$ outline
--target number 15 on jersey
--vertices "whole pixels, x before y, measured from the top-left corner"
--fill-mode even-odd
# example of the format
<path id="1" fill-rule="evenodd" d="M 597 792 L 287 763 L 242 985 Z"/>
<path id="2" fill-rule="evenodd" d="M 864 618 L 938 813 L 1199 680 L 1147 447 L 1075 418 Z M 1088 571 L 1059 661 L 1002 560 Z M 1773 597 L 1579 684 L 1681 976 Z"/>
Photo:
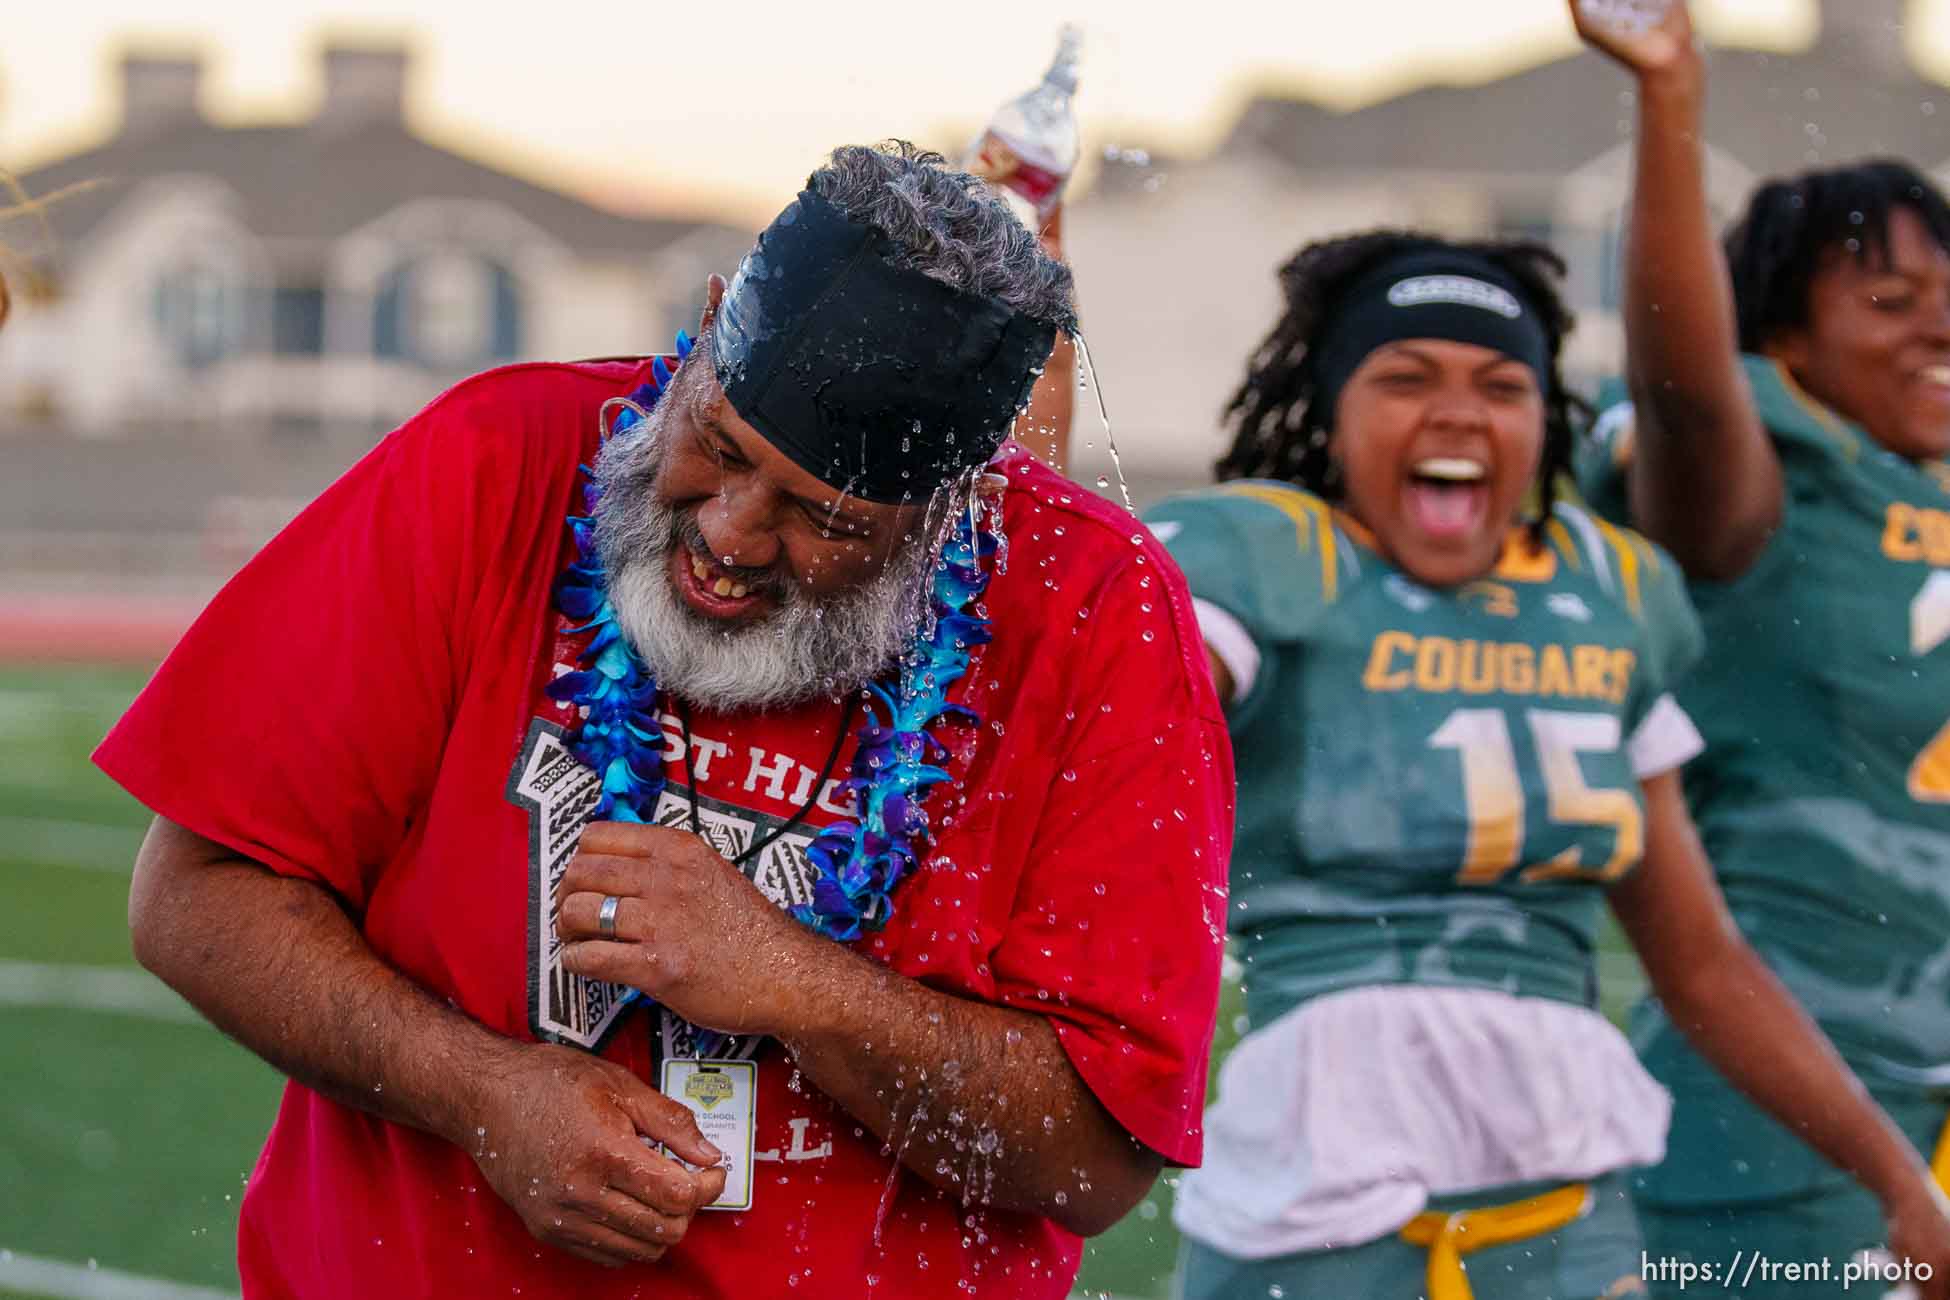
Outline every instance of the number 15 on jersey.
<path id="1" fill-rule="evenodd" d="M 1528 883 L 1585 876 L 1606 883 L 1621 875 L 1640 859 L 1644 839 L 1643 810 L 1633 790 L 1589 787 L 1578 755 L 1617 752 L 1623 735 L 1619 718 L 1612 714 L 1531 709 L 1524 712 L 1545 785 L 1548 817 L 1557 824 L 1610 827 L 1616 834 L 1610 858 L 1595 870 L 1584 863 L 1577 845 L 1523 871 L 1520 879 Z M 1527 814 L 1524 789 L 1507 714 L 1500 708 L 1456 709 L 1428 739 L 1430 748 L 1455 751 L 1460 756 L 1469 826 L 1467 848 L 1457 882 L 1476 885 L 1495 884 L 1522 863 Z"/>

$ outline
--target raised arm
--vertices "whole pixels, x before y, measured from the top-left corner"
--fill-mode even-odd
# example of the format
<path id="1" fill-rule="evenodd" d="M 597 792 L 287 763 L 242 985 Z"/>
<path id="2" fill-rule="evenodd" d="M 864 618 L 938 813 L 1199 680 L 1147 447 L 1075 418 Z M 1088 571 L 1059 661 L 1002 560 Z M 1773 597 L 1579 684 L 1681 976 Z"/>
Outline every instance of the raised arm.
<path id="1" fill-rule="evenodd" d="M 1703 136 L 1705 75 L 1684 0 L 1674 0 L 1662 24 L 1638 34 L 1612 30 L 1586 17 L 1574 0 L 1573 13 L 1583 39 L 1630 70 L 1638 83 L 1639 127 L 1624 286 L 1628 351 L 1627 376 L 1636 407 L 1636 432 L 1628 484 L 1636 526 L 1670 550 L 1691 577 L 1729 581 L 1751 567 L 1781 519 L 1785 491 L 1779 460 L 1757 415 L 1739 363 L 1739 339 L 1729 274 L 1711 226 L 1706 191 Z"/>
<path id="2" fill-rule="evenodd" d="M 1611 890 L 1610 901 L 1669 1017 L 1701 1055 L 1747 1096 L 1878 1197 L 1888 1222 L 1890 1247 L 1898 1257 L 1932 1265 L 1936 1277 L 1921 1290 L 1931 1300 L 1950 1295 L 1950 1224 L 1943 1201 L 1915 1150 L 1873 1102 L 1828 1041 L 1739 933 L 1715 881 L 1685 804 L 1676 770 L 1645 782 L 1647 833 L 1645 860 L 1638 871 Z"/>
<path id="3" fill-rule="evenodd" d="M 140 850 L 128 908 L 136 957 L 224 1031 L 301 1084 L 346 1105 L 461 1145 L 536 1237 L 604 1265 L 653 1261 L 681 1239 L 695 1208 L 717 1197 L 724 1171 L 694 1172 L 645 1148 L 639 1134 L 668 1143 L 700 1165 L 715 1159 L 687 1111 L 618 1066 L 569 1048 L 524 1043 L 499 1035 L 452 1009 L 378 958 L 331 892 L 308 881 L 281 876 L 159 816 Z"/>

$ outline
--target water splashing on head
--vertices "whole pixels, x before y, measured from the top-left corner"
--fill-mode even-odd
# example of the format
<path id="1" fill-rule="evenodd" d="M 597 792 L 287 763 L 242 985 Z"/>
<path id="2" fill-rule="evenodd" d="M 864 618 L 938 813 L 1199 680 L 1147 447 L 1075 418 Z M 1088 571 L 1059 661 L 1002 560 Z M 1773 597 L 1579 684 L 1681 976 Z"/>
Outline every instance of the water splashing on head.
<path id="1" fill-rule="evenodd" d="M 1080 363 L 1079 384 L 1094 391 L 1099 416 L 1113 464 L 1113 469 L 1122 504 L 1129 513 L 1136 513 L 1122 466 L 1101 384 L 1098 380 L 1086 341 L 1080 331 L 1073 335 Z M 1107 487 L 1109 481 L 1100 476 L 1098 482 L 1099 487 Z"/>

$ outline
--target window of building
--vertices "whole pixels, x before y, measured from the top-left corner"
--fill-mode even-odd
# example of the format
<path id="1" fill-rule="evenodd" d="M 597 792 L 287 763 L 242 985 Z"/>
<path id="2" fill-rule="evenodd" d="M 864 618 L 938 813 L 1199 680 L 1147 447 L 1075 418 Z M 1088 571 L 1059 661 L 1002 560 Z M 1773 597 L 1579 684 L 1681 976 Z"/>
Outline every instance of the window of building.
<path id="1" fill-rule="evenodd" d="M 383 358 L 416 361 L 435 368 L 454 369 L 514 359 L 520 354 L 523 326 L 519 287 L 512 273 L 498 262 L 459 251 L 442 249 L 402 264 L 382 282 L 375 305 L 375 352 Z"/>
<path id="2" fill-rule="evenodd" d="M 324 351 L 325 292 L 321 285 L 284 285 L 274 289 L 272 297 L 272 332 L 274 353 L 283 356 L 318 356 Z"/>
<path id="3" fill-rule="evenodd" d="M 153 298 L 154 318 L 159 331 L 182 363 L 192 369 L 210 365 L 235 349 L 242 334 L 241 292 L 226 268 L 209 254 L 193 252 L 180 257 L 155 283 Z"/>
<path id="4" fill-rule="evenodd" d="M 413 353 L 429 363 L 455 365 L 475 362 L 489 353 L 494 329 L 494 286 L 492 265 L 458 252 L 439 252 L 421 259 L 412 270 L 408 300 Z"/>

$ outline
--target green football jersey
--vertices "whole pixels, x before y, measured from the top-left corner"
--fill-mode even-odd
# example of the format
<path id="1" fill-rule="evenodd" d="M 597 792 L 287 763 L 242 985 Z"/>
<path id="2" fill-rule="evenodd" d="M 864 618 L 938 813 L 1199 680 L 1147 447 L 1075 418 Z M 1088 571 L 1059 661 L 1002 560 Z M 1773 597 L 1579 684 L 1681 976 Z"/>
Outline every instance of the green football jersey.
<path id="1" fill-rule="evenodd" d="M 1708 743 L 1686 772 L 1688 797 L 1726 896 L 1744 933 L 1865 1078 L 1901 1081 L 1950 1062 L 1950 648 L 1950 467 L 1904 461 L 1802 393 L 1776 364 L 1750 356 L 1745 365 L 1761 419 L 1773 436 L 1787 482 L 1784 522 L 1752 569 L 1733 583 L 1691 586 L 1707 634 L 1708 652 L 1678 694 Z M 1606 435 L 1584 450 L 1579 477 L 1589 499 L 1605 510 L 1620 510 L 1632 431 L 1627 408 L 1601 422 Z M 1644 1030 L 1649 1057 L 1678 1049 L 1675 1032 L 1655 1019 Z"/>
<path id="2" fill-rule="evenodd" d="M 1648 543 L 1573 506 L 1559 507 L 1542 550 L 1515 532 L 1495 573 L 1454 590 L 1424 587 L 1389 564 L 1353 525 L 1316 497 L 1284 483 L 1243 482 L 1164 500 L 1145 519 L 1184 570 L 1195 596 L 1231 614 L 1253 638 L 1262 660 L 1250 690 L 1229 709 L 1239 787 L 1229 922 L 1242 943 L 1248 1016 L 1259 1025 L 1316 996 L 1362 985 L 1401 983 L 1478 987 L 1594 1005 L 1593 946 L 1607 885 L 1637 865 L 1644 845 L 1644 805 L 1625 742 L 1698 652 L 1698 628 L 1674 566 Z"/>

